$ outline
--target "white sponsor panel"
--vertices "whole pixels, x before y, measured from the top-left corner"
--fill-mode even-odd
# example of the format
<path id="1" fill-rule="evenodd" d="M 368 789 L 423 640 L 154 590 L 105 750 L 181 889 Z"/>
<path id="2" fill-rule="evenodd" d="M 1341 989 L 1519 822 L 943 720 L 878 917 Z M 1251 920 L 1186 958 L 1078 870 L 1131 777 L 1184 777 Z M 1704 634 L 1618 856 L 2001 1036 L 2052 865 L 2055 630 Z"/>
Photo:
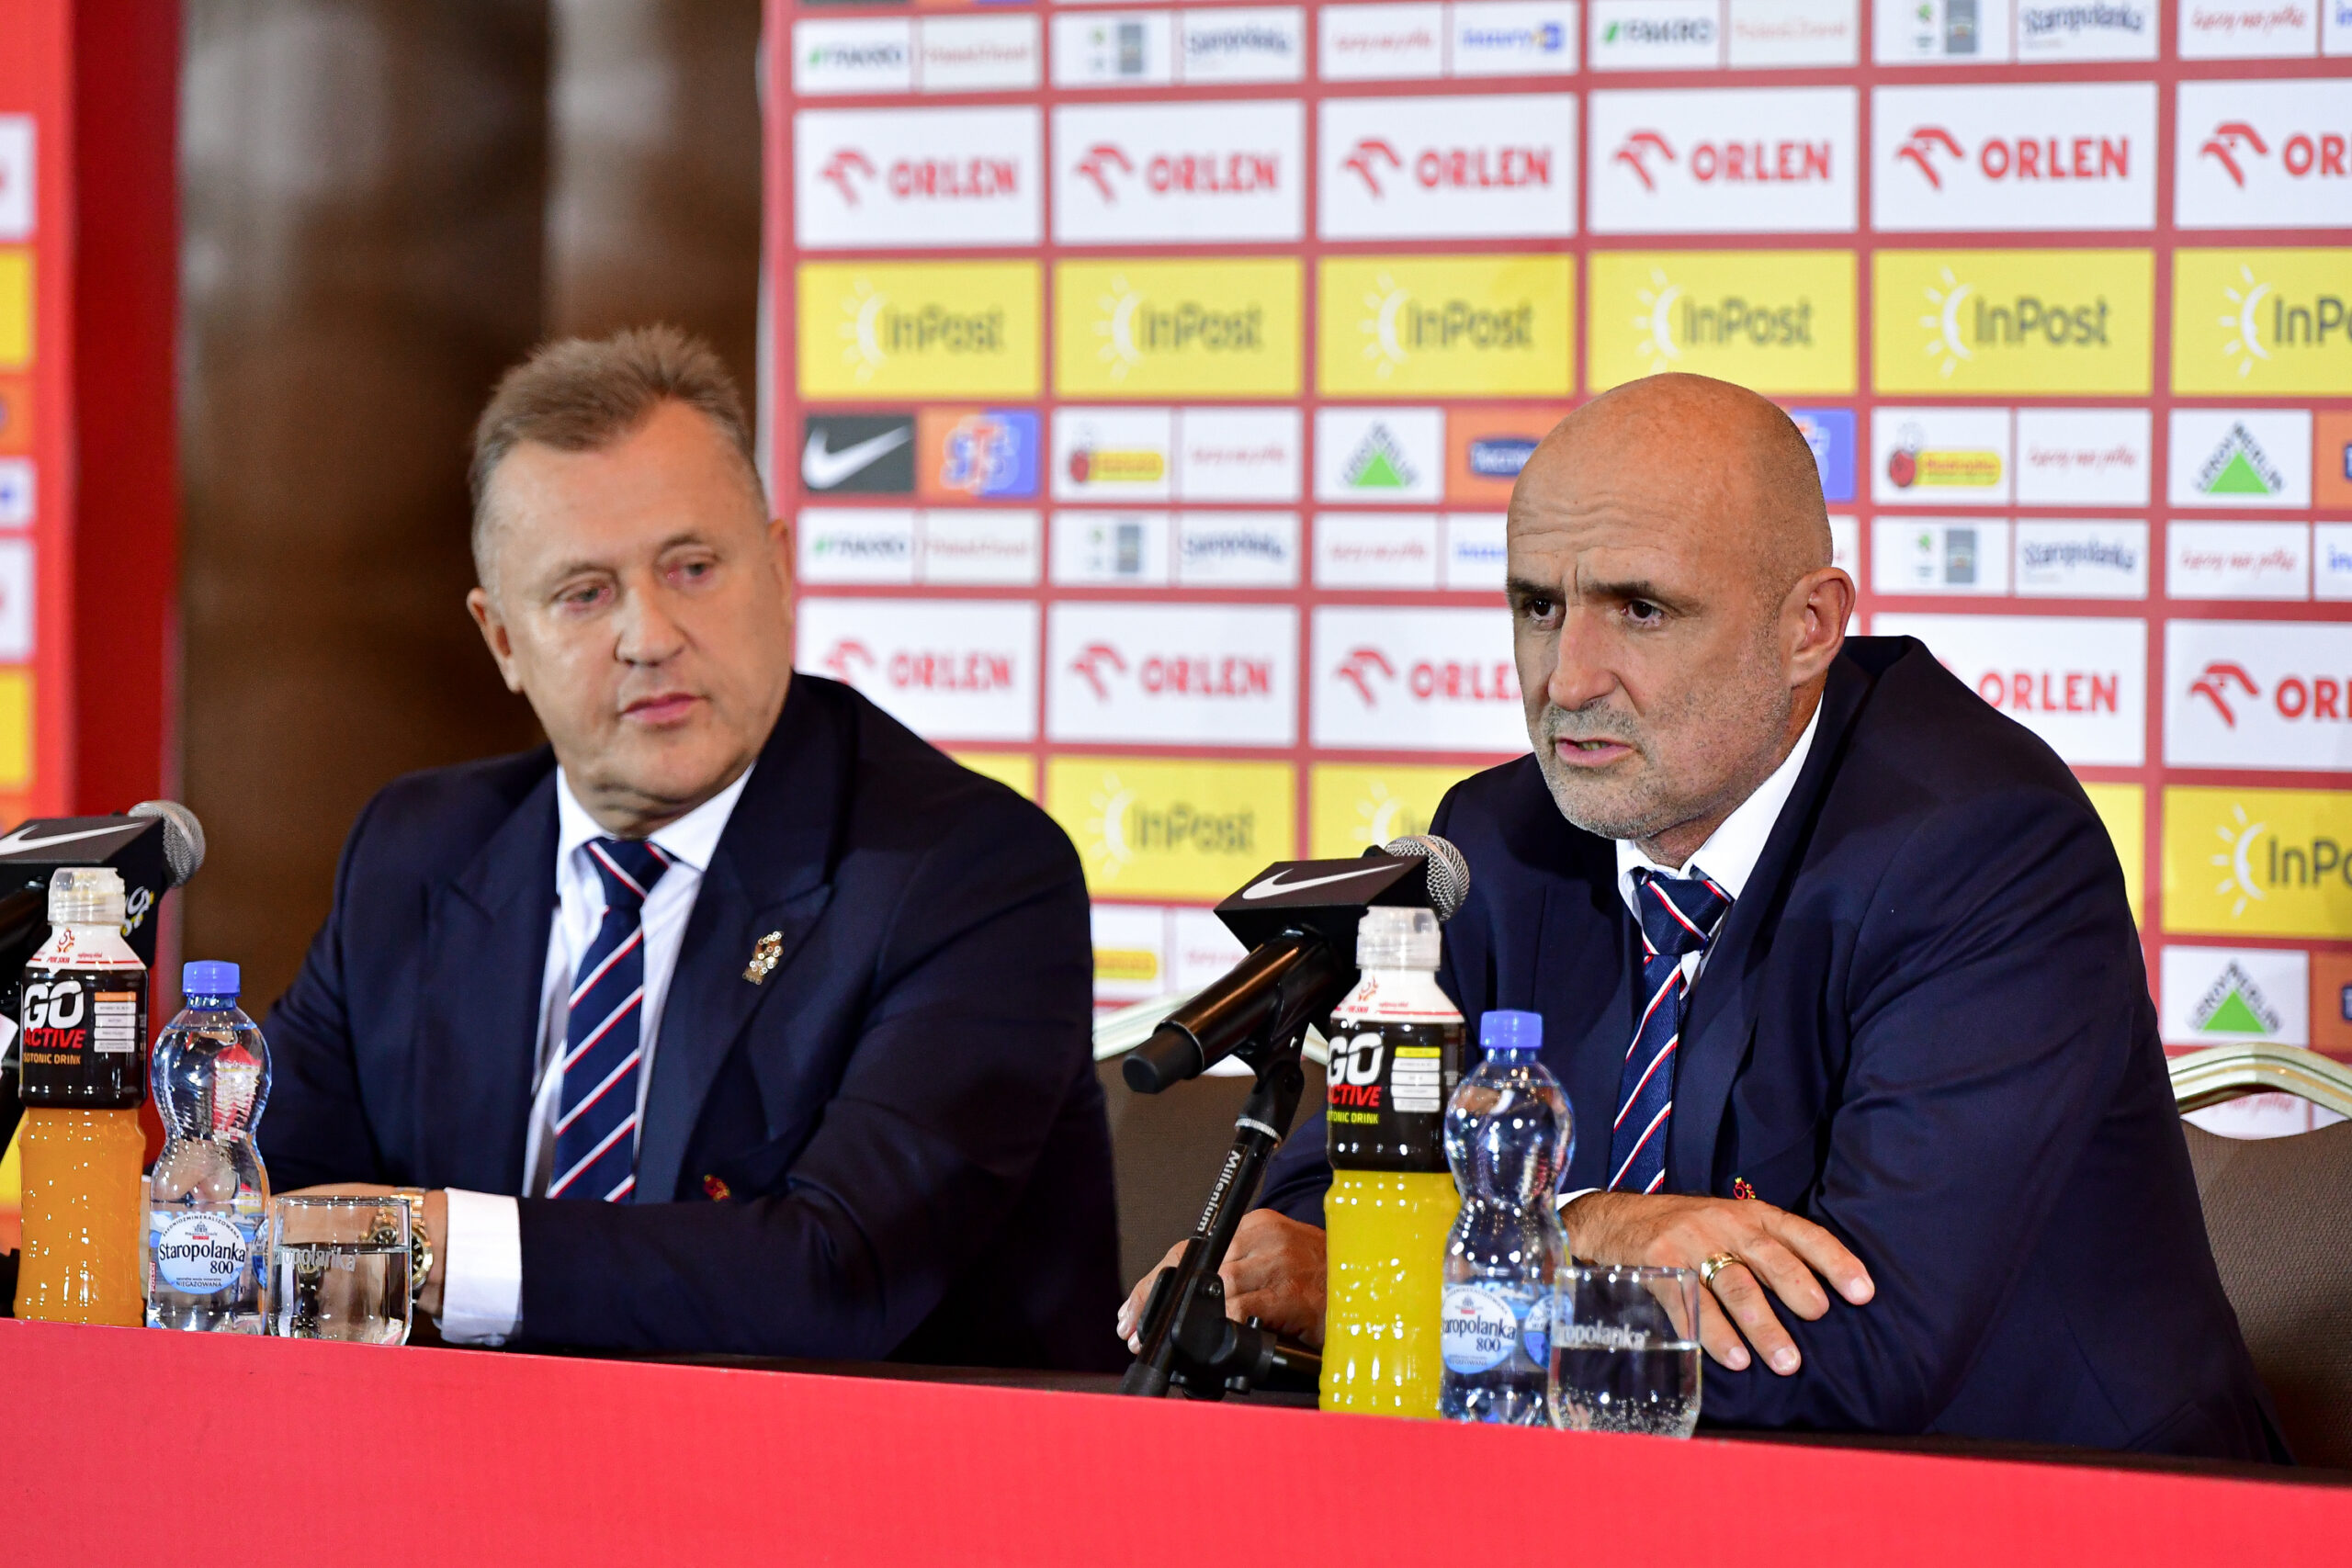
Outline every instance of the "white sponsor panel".
<path id="1" fill-rule="evenodd" d="M 1327 239 L 1564 237 L 1576 232 L 1576 106 L 1572 94 L 1419 97 L 1333 97 L 1319 107 L 1318 232 Z"/>
<path id="2" fill-rule="evenodd" d="M 1320 501 L 1425 503 L 1439 500 L 1443 483 L 1443 412 L 1436 408 L 1360 407 L 1324 407 L 1316 415 L 1315 497 Z"/>
<path id="3" fill-rule="evenodd" d="M 1302 415 L 1295 407 L 1181 408 L 1176 413 L 1174 494 L 1185 501 L 1295 502 L 1300 498 L 1303 464 Z"/>
<path id="4" fill-rule="evenodd" d="M 0 661 L 25 662 L 35 655 L 36 608 L 35 545 L 29 537 L 0 539 Z"/>
<path id="5" fill-rule="evenodd" d="M 2176 131 L 2175 222 L 2181 229 L 2352 228 L 2352 85 L 2339 79 L 2237 81 L 2185 81 L 2179 85 Z M 2330 0 L 2351 12 L 2352 0 Z"/>
<path id="6" fill-rule="evenodd" d="M 1294 6 L 1271 7 L 1222 7 L 1176 12 L 1178 75 L 1186 84 L 1295 82 L 1303 79 L 1306 55 L 1306 25 L 1303 8 Z"/>
<path id="7" fill-rule="evenodd" d="M 2165 761 L 2168 766 L 2352 772 L 2352 626 L 2338 623 L 2174 620 L 2165 627 Z"/>
<path id="8" fill-rule="evenodd" d="M 2014 472 L 2017 501 L 2027 505 L 2145 505 L 2150 498 L 2152 468 L 2151 413 L 2145 409 L 2059 409 L 2022 407 L 2017 412 Z"/>
<path id="9" fill-rule="evenodd" d="M 2167 1045 L 2199 1046 L 2264 1043 L 2305 1046 L 2309 1044 L 2309 954 L 2301 949 L 2236 949 L 2166 944 L 2161 952 L 2160 1036 Z"/>
<path id="10" fill-rule="evenodd" d="M 1043 74 L 1043 46 L 1038 20 L 1033 14 L 987 17 L 935 17 L 923 18 L 918 25 L 918 82 L 923 92 L 973 92 L 1029 90 L 1037 86 Z"/>
<path id="11" fill-rule="evenodd" d="M 35 122 L 30 116 L 0 115 L 0 241 L 20 241 L 31 237 L 37 223 L 35 133 Z"/>
<path id="12" fill-rule="evenodd" d="M 1872 93 L 1872 226 L 1883 231 L 2063 231 L 2152 228 L 2154 220 L 2156 178 L 2156 86 L 2151 83 L 1883 86 Z"/>
<path id="13" fill-rule="evenodd" d="M 2159 19 L 2156 0 L 2018 0 L 2016 14 L 2016 57 L 2020 63 L 2081 61 L 2154 60 L 2158 56 Z"/>
<path id="14" fill-rule="evenodd" d="M 2138 766 L 2144 761 L 2146 699 L 2146 622 L 2137 618 L 2109 618 L 1879 613 L 1871 618 L 1876 635 L 1916 637 L 1979 696 L 2041 736 L 2071 765 Z"/>
<path id="15" fill-rule="evenodd" d="M 2327 0 L 2179 0 L 2178 54 L 2184 60 L 2241 58 L 2301 58 L 2316 54 L 2319 41 L 2318 10 Z"/>
<path id="16" fill-rule="evenodd" d="M 1169 513 L 1155 512 L 1102 511 L 1062 511 L 1055 513 L 1051 526 L 1051 573 L 1054 583 L 1064 586 L 1160 586 L 1170 582 L 1171 525 Z"/>
<path id="17" fill-rule="evenodd" d="M 1186 588 L 1291 588 L 1298 583 L 1300 557 L 1299 519 L 1290 512 L 1227 512 L 1179 513 L 1175 521 L 1176 581 Z"/>
<path id="18" fill-rule="evenodd" d="M 1832 536 L 1833 555 L 1832 565 L 1846 572 L 1859 583 L 1860 574 L 1860 522 L 1856 517 L 1832 514 L 1828 520 Z"/>
<path id="19" fill-rule="evenodd" d="M 1528 749 L 1525 717 L 1515 671 L 1510 618 L 1492 608 L 1399 608 L 1373 606 L 1327 606 L 1315 611 L 1312 626 L 1312 739 L 1318 748 L 1517 754 Z"/>
<path id="20" fill-rule="evenodd" d="M 1442 586 L 1451 591 L 1503 591 L 1507 579 L 1506 516 L 1498 513 L 1453 513 L 1444 517 L 1444 554 Z"/>
<path id="21" fill-rule="evenodd" d="M 985 508 L 927 509 L 917 518 L 922 544 L 921 578 L 926 584 L 970 586 L 1034 586 L 1040 578 L 1043 528 L 1041 515 L 1034 511 Z"/>
<path id="22" fill-rule="evenodd" d="M 2311 504 L 2312 416 L 2308 409 L 2176 409 L 2170 413 L 2167 496 L 2174 506 L 2237 509 L 2303 509 Z"/>
<path id="23" fill-rule="evenodd" d="M 819 586 L 843 584 L 910 584 L 916 581 L 916 513 L 905 509 L 862 509 L 812 507 L 800 509 L 796 523 L 797 575 L 801 583 Z"/>
<path id="24" fill-rule="evenodd" d="M 2352 0 L 2321 0 L 2322 19 L 2321 52 L 2329 57 L 2352 56 Z"/>
<path id="25" fill-rule="evenodd" d="M 1972 64 L 2005 62 L 2009 58 L 2012 23 L 2010 0 L 1874 0 L 1874 57 L 1880 64 Z"/>
<path id="26" fill-rule="evenodd" d="M 900 18 L 825 18 L 796 20 L 792 27 L 794 91 L 803 96 L 907 92 L 914 85 L 912 22 Z"/>
<path id="27" fill-rule="evenodd" d="M 1725 28 L 1728 65 L 1735 69 L 1762 67 L 1854 66 L 1860 52 L 1859 0 L 1727 0 Z"/>
<path id="28" fill-rule="evenodd" d="M 1094 957 L 1094 996 L 1097 1005 L 1140 1002 L 1178 988 L 1170 978 L 1168 956 L 1170 910 L 1160 906 L 1109 904 L 1096 899 L 1090 907 L 1091 936 Z"/>
<path id="29" fill-rule="evenodd" d="M 1240 942 L 1211 910 L 1180 906 L 1170 910 L 1170 953 L 1172 988 L 1182 991 L 1198 990 L 1224 976 L 1246 953 Z M 1216 1071 L 1235 1062 L 1230 1056 L 1210 1070 Z"/>
<path id="30" fill-rule="evenodd" d="M 1033 603 L 806 596 L 797 605 L 797 666 L 844 681 L 926 739 L 947 740 L 1033 740 L 1036 732 L 1038 610 Z"/>
<path id="31" fill-rule="evenodd" d="M 884 109 L 808 109 L 794 115 L 796 241 L 802 249 L 820 250 L 874 246 L 937 248 L 1035 243 L 1040 237 L 1042 167 L 1037 111 L 1033 107 L 894 107 Z"/>
<path id="32" fill-rule="evenodd" d="M 2324 601 L 2352 600 L 2352 523 L 2320 523 L 2313 526 L 2313 597 Z M 0 493 L 5 493 L 5 479 L 0 479 Z"/>
<path id="33" fill-rule="evenodd" d="M 28 458 L 0 458 L 0 527 L 18 527 L 31 525 L 36 513 L 36 481 L 34 463 Z"/>
<path id="34" fill-rule="evenodd" d="M 1193 103 L 1068 105 L 1053 110 L 1056 239 L 1068 243 L 1292 241 L 1301 237 L 1305 177 L 1303 111 L 1297 101 L 1219 101 L 1210 113 Z"/>
<path id="35" fill-rule="evenodd" d="M 1170 11 L 1094 12 L 1058 14 L 1052 18 L 1051 77 L 1055 87 L 1076 88 L 1168 85 L 1175 80 L 1173 28 Z"/>
<path id="36" fill-rule="evenodd" d="M 1319 12 L 1318 74 L 1327 81 L 1435 78 L 1442 74 L 1446 23 L 1444 5 L 1432 3 L 1327 5 Z"/>
<path id="37" fill-rule="evenodd" d="M 1065 602 L 1051 606 L 1048 623 L 1047 732 L 1053 740 L 1220 746 L 1288 746 L 1295 740 L 1297 615 L 1292 607 Z"/>
<path id="38" fill-rule="evenodd" d="M 2166 597 L 2177 600 L 2263 600 L 2302 601 L 2310 596 L 2310 529 L 2301 522 L 2173 522 L 2167 525 Z"/>
<path id="39" fill-rule="evenodd" d="M 1456 0 L 1450 7 L 1451 33 L 1450 74 L 1458 77 L 1569 75 L 1577 70 L 1579 52 L 1579 10 L 1577 0 Z"/>
<path id="40" fill-rule="evenodd" d="M 1886 595 L 1998 595 L 2007 593 L 2011 549 L 2009 523 L 1993 520 L 1882 517 L 1873 520 L 1871 544 L 1873 592 Z"/>
<path id="41" fill-rule="evenodd" d="M 1172 494 L 1174 413 L 1168 408 L 1109 408 L 1080 406 L 1057 409 L 1053 414 L 1051 495 L 1057 500 L 1124 502 L 1169 500 Z"/>
<path id="42" fill-rule="evenodd" d="M 2021 597 L 2141 600 L 2147 597 L 2149 582 L 2149 535 L 2147 523 L 2129 520 L 2054 521 L 2020 519 L 2015 524 L 2015 592 Z"/>
<path id="43" fill-rule="evenodd" d="M 2012 412 L 2006 408 L 1963 408 L 1931 406 L 1879 407 L 1872 412 L 1871 472 L 1872 498 L 1883 503 L 1942 507 L 1952 505 L 2003 505 L 2013 498 Z"/>
<path id="44" fill-rule="evenodd" d="M 1317 514 L 1314 526 L 1314 581 L 1318 588 L 1351 589 L 1436 589 L 1441 578 L 1440 519 L 1435 515 L 1416 513 L 1321 513 Z"/>
<path id="45" fill-rule="evenodd" d="M 1590 230 L 1597 233 L 1795 232 L 1851 230 L 1856 226 L 1859 149 L 1856 93 L 1845 87 L 1594 92 L 1590 96 L 1588 158 Z"/>
<path id="46" fill-rule="evenodd" d="M 1589 0 L 1589 33 L 1587 49 L 1587 62 L 1591 71 L 1669 71 L 1715 68 L 1723 62 L 1723 25 L 1720 0 Z"/>

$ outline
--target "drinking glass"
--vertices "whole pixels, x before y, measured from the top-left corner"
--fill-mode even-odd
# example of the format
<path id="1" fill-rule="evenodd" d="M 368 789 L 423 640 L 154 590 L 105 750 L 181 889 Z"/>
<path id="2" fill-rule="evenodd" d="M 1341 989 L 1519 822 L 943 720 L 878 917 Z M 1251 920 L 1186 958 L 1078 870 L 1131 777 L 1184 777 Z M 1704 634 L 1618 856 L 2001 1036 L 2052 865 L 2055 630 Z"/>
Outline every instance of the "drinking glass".
<path id="1" fill-rule="evenodd" d="M 1695 1270 L 1670 1268 L 1572 1265 L 1556 1269 L 1550 1335 L 1549 1410 L 1554 1426 L 1563 1428 L 1689 1438 L 1694 1429 L 1701 1405 L 1700 1278 Z"/>
<path id="2" fill-rule="evenodd" d="M 406 1342 L 412 1322 L 409 1207 L 399 1198 L 359 1198 L 298 1195 L 276 1198 L 271 1204 L 266 1232 L 267 1271 L 265 1332 L 274 1336 L 396 1345 Z"/>

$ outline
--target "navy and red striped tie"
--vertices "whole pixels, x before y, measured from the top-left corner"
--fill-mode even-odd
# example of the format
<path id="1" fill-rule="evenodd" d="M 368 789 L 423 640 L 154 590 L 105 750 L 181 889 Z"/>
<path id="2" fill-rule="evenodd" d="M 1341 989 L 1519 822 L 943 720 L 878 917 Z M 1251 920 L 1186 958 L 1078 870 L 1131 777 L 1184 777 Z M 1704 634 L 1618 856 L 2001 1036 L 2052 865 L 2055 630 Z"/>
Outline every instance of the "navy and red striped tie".
<path id="1" fill-rule="evenodd" d="M 672 863 L 670 858 L 649 841 L 602 838 L 585 846 L 604 885 L 606 908 L 595 939 L 577 965 L 570 1000 L 554 1164 L 548 1197 L 620 1201 L 633 1190 L 640 1062 L 644 964 L 641 912 L 644 900 Z"/>
<path id="2" fill-rule="evenodd" d="M 1634 874 L 1635 899 L 1645 946 L 1643 964 L 1645 1007 L 1623 1064 L 1611 1147 L 1610 1190 L 1650 1193 L 1662 1188 L 1678 1049 L 1685 1010 L 1684 956 L 1706 947 L 1732 901 L 1710 878 L 1673 878 L 1639 869 Z"/>

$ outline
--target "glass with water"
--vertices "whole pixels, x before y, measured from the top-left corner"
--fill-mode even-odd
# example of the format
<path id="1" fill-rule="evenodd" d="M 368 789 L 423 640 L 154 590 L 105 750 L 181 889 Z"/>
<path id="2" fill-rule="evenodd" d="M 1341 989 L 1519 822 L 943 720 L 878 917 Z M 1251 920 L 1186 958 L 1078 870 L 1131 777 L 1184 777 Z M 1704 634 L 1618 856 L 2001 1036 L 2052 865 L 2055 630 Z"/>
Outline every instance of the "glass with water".
<path id="1" fill-rule="evenodd" d="M 1556 1270 L 1550 1335 L 1549 1410 L 1555 1427 L 1689 1438 L 1695 1427 L 1701 1406 L 1700 1279 L 1694 1270 L 1667 1268 L 1573 1265 Z"/>
<path id="2" fill-rule="evenodd" d="M 395 1345 L 406 1342 L 412 1322 L 409 1207 L 398 1198 L 280 1196 L 272 1201 L 266 1231 L 268 1270 L 266 1332 L 274 1336 Z"/>

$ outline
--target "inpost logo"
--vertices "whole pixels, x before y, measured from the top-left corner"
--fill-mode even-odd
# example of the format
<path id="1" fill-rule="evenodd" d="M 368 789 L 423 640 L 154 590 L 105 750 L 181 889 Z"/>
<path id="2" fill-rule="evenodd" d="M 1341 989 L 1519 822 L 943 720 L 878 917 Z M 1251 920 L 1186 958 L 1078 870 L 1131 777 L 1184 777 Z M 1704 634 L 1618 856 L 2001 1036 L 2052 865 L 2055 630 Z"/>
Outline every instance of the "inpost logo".
<path id="1" fill-rule="evenodd" d="M 1113 398 L 1148 398 L 1170 395 L 1295 395 L 1299 389 L 1300 271 L 1290 259 L 1209 259 L 1183 263 L 1136 260 L 1062 263 L 1056 270 L 1056 381 L 1061 393 Z"/>
<path id="2" fill-rule="evenodd" d="M 1436 766 L 1385 765 L 1317 765 L 1309 782 L 1311 857 L 1345 859 L 1400 837 L 1426 833 L 1443 794 L 1465 775 L 1463 769 Z"/>
<path id="3" fill-rule="evenodd" d="M 1294 858 L 1295 774 L 1288 764 L 1063 756 L 1047 762 L 1046 807 L 1080 851 L 1090 888 L 1098 895 L 1124 897 L 1219 898 L 1270 862 Z"/>
<path id="4" fill-rule="evenodd" d="M 2168 932 L 2352 939 L 2352 793 L 2317 790 L 2245 790 L 2181 786 L 2164 791 L 2164 927 Z"/>
<path id="5" fill-rule="evenodd" d="M 798 360 L 801 392 L 810 398 L 899 400 L 910 397 L 1035 398 L 1040 390 L 1042 316 L 1039 271 L 1034 263 L 803 263 L 798 271 Z"/>
<path id="6" fill-rule="evenodd" d="M 1326 259 L 1318 274 L 1317 360 L 1319 387 L 1325 393 L 1343 396 L 1565 394 L 1571 390 L 1570 360 L 1573 345 L 1571 259 L 1565 256 L 1503 255 L 1496 256 L 1413 256 Z"/>
<path id="7" fill-rule="evenodd" d="M 1592 256 L 1587 333 L 1589 382 L 1596 391 L 1655 372 L 1672 370 L 1703 374 L 1776 394 L 1849 394 L 1855 390 L 1856 269 L 1853 254 L 1845 251 L 1760 252 L 1603 252 Z"/>
<path id="8" fill-rule="evenodd" d="M 2175 253 L 2172 389 L 2186 394 L 2324 395 L 2352 394 L 2352 248 L 2251 250 L 2184 250 Z"/>
<path id="9" fill-rule="evenodd" d="M 2145 250 L 1959 251 L 1951 252 L 1882 250 L 1873 262 L 1873 367 L 1877 390 L 1891 393 L 2145 394 L 2152 382 L 2153 259 Z"/>

